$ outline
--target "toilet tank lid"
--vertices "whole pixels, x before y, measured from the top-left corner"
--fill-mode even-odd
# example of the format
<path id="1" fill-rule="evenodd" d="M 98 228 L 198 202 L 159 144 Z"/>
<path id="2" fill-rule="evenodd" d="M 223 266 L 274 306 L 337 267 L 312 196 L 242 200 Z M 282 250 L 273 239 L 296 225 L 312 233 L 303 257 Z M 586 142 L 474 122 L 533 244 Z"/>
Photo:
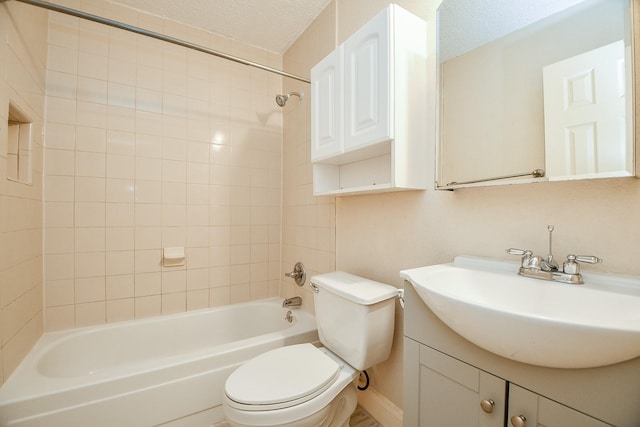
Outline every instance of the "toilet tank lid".
<path id="1" fill-rule="evenodd" d="M 313 285 L 359 304 L 368 305 L 374 304 L 398 296 L 398 289 L 390 285 L 371 280 L 348 273 L 340 271 L 333 272 L 314 276 L 310 280 Z"/>

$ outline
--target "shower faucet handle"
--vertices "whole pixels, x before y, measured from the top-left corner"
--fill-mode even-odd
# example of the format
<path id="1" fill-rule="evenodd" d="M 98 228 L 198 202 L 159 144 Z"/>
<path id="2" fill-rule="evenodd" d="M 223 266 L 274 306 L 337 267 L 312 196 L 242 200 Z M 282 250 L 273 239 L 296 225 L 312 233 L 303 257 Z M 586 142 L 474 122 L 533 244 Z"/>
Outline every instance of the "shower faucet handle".
<path id="1" fill-rule="evenodd" d="M 301 262 L 297 262 L 294 267 L 294 271 L 283 274 L 287 277 L 293 278 L 296 281 L 294 282 L 300 286 L 303 286 L 305 282 L 306 278 L 306 271 L 304 266 Z"/>

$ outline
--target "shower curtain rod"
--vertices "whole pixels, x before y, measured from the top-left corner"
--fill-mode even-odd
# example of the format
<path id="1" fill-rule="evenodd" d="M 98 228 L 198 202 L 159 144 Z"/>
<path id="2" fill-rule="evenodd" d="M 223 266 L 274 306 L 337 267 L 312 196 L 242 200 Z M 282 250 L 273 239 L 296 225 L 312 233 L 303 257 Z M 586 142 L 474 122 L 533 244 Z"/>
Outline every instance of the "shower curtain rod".
<path id="1" fill-rule="evenodd" d="M 153 38 L 183 47 L 225 59 L 238 63 L 297 80 L 306 83 L 311 83 L 308 79 L 270 67 L 238 57 L 194 44 L 178 39 L 112 20 L 73 9 L 57 5 L 41 0 L 14 0 L 24 3 L 80 18 L 103 24 L 109 26 Z M 0 0 L 1 4 L 8 0 Z"/>

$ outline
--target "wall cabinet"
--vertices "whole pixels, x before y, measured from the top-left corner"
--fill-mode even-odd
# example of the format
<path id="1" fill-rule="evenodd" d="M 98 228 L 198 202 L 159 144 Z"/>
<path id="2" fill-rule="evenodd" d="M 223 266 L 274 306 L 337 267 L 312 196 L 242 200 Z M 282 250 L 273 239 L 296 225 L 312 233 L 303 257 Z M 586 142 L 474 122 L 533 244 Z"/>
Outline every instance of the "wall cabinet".
<path id="1" fill-rule="evenodd" d="M 311 154 L 312 162 L 332 157 L 342 153 L 343 149 L 342 125 L 343 97 L 343 77 L 342 67 L 343 49 L 337 49 L 325 58 L 311 70 L 312 82 L 312 117 L 311 121 L 312 131 L 312 145 Z"/>
<path id="2" fill-rule="evenodd" d="M 373 191 L 388 191 L 406 189 L 426 189 L 427 180 L 425 164 L 427 160 L 426 91 L 426 25 L 424 21 L 396 5 L 392 4 L 377 15 L 311 70 L 311 134 L 314 195 L 333 194 L 342 195 Z"/>

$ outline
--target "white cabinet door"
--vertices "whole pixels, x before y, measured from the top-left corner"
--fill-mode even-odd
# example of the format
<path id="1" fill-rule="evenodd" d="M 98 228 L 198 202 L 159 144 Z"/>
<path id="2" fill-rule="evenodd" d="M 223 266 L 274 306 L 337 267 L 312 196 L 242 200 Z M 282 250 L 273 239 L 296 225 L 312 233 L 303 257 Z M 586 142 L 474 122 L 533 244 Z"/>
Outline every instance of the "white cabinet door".
<path id="1" fill-rule="evenodd" d="M 420 346 L 419 427 L 504 427 L 504 421 L 506 393 L 506 382 L 501 379 L 451 357 L 425 346 Z"/>
<path id="2" fill-rule="evenodd" d="M 507 425 L 510 427 L 611 427 L 610 425 L 539 395 L 513 384 L 509 384 L 509 402 L 508 421 Z"/>
<path id="3" fill-rule="evenodd" d="M 390 100 L 390 69 L 392 61 L 390 49 L 390 19 L 391 9 L 388 8 L 359 30 L 344 43 L 344 89 L 345 95 L 344 150 L 349 151 L 359 147 L 385 141 L 392 139 L 390 113 L 391 109 Z"/>
<path id="4" fill-rule="evenodd" d="M 315 161 L 343 153 L 342 110 L 343 101 L 342 96 L 342 48 L 335 50 L 318 64 L 312 68 L 311 73 L 312 86 L 311 90 L 312 106 L 311 110 L 312 114 L 311 124 L 312 136 L 311 160 Z"/>

